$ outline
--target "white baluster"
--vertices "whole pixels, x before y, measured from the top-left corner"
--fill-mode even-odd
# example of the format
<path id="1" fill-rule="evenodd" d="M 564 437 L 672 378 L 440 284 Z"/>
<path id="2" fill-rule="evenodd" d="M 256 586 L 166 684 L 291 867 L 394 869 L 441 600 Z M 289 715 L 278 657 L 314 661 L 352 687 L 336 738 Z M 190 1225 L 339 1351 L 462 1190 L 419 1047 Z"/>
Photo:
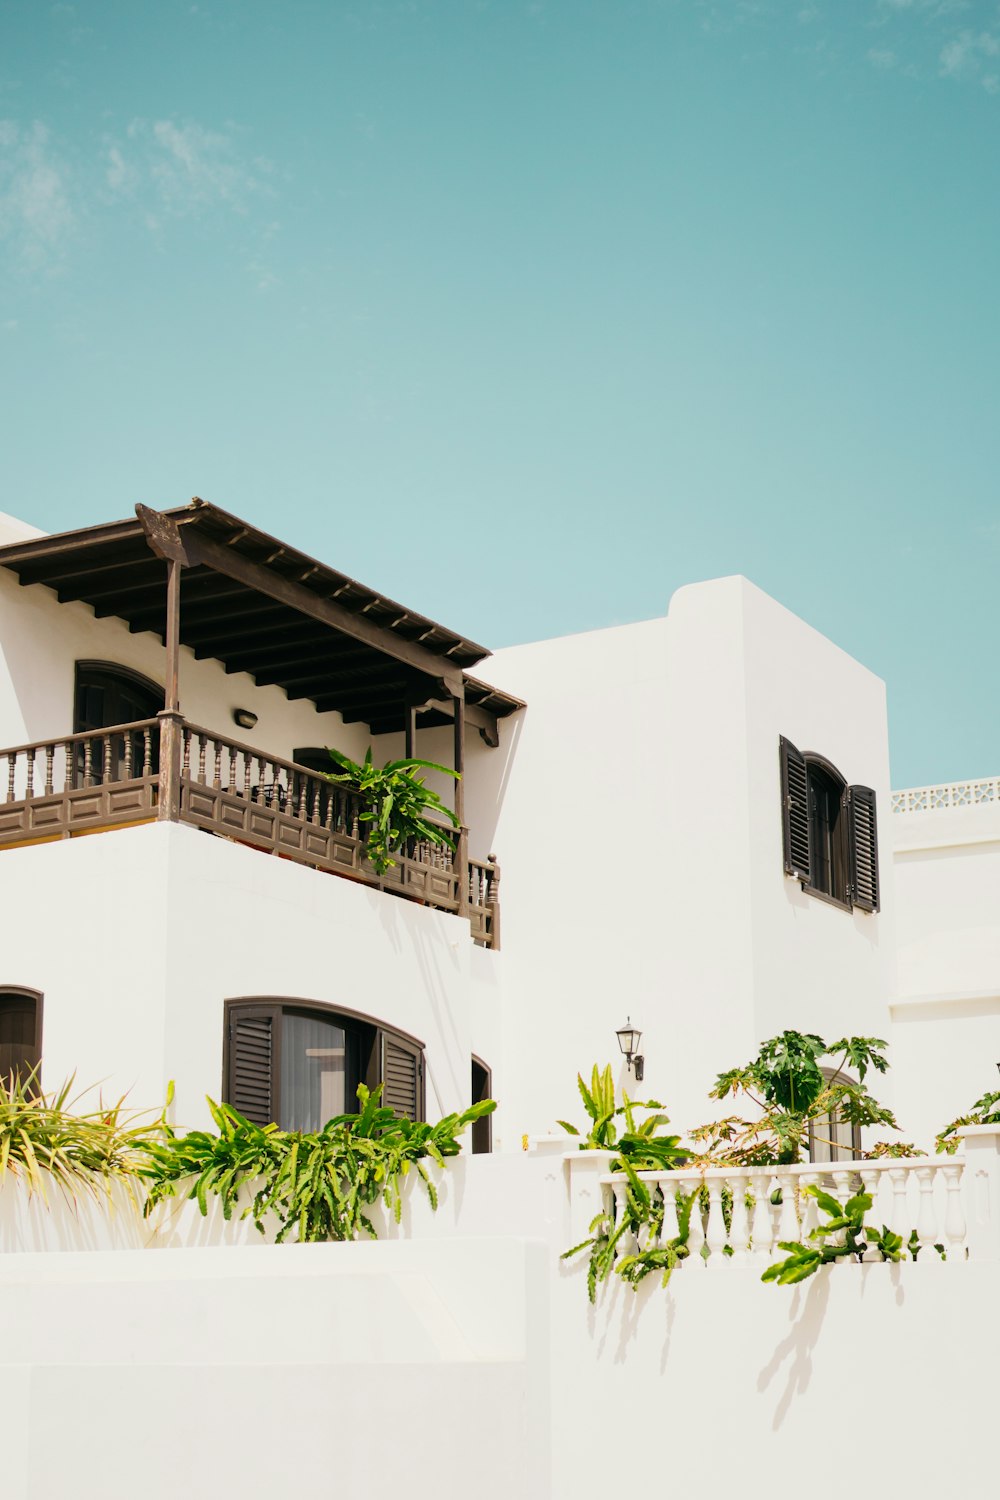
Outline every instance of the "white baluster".
<path id="1" fill-rule="evenodd" d="M 686 1198 L 694 1192 L 694 1198 L 690 1207 L 688 1247 L 690 1263 L 695 1267 L 704 1268 L 704 1258 L 701 1253 L 702 1247 L 705 1243 L 705 1237 L 700 1202 L 700 1190 L 703 1179 L 698 1175 L 683 1180 L 681 1189 Z"/>
<path id="2" fill-rule="evenodd" d="M 664 1178 L 659 1183 L 663 1196 L 664 1208 L 662 1239 L 665 1244 L 679 1237 L 679 1229 L 676 1198 L 677 1184 L 675 1180 L 670 1178 Z"/>
<path id="3" fill-rule="evenodd" d="M 863 1168 L 860 1173 L 863 1191 L 870 1195 L 872 1202 L 872 1209 L 867 1213 L 866 1217 L 876 1229 L 880 1229 L 882 1223 L 878 1209 L 878 1198 L 880 1179 L 880 1174 L 877 1169 Z M 863 1263 L 878 1262 L 882 1259 L 880 1253 L 874 1244 L 867 1244 L 862 1259 Z"/>
<path id="4" fill-rule="evenodd" d="M 934 1247 L 939 1240 L 934 1200 L 934 1186 L 935 1168 L 931 1165 L 918 1165 L 915 1169 L 919 1187 L 919 1202 L 917 1228 L 917 1233 L 921 1248 L 920 1265 L 931 1264 L 937 1266 L 941 1264 L 940 1256 Z"/>
<path id="5" fill-rule="evenodd" d="M 723 1267 L 726 1259 L 722 1253 L 726 1243 L 726 1234 L 722 1204 L 723 1179 L 712 1177 L 707 1180 L 709 1203 L 706 1243 L 709 1253 L 707 1264 L 710 1269 L 719 1269 Z"/>
<path id="6" fill-rule="evenodd" d="M 755 1263 L 761 1264 L 770 1259 L 773 1239 L 773 1232 L 770 1199 L 771 1171 L 755 1169 L 751 1173 L 750 1179 L 754 1198 L 754 1206 L 751 1226 L 752 1248 L 752 1258 Z"/>
<path id="7" fill-rule="evenodd" d="M 891 1218 L 888 1226 L 903 1239 L 904 1249 L 907 1247 L 912 1226 L 912 1220 L 909 1213 L 907 1191 L 908 1169 L 904 1166 L 889 1168 L 889 1174 L 892 1186 Z"/>
<path id="8" fill-rule="evenodd" d="M 948 1265 L 965 1263 L 966 1255 L 966 1224 L 961 1189 L 961 1182 L 964 1166 L 962 1162 L 953 1162 L 942 1167 L 947 1192 L 945 1226 L 945 1235 L 947 1242 Z"/>
<path id="9" fill-rule="evenodd" d="M 727 1180 L 732 1196 L 732 1213 L 729 1239 L 732 1250 L 732 1264 L 742 1265 L 747 1263 L 750 1237 L 750 1224 L 746 1201 L 748 1182 L 748 1177 L 744 1172 L 732 1171 Z"/>
<path id="10" fill-rule="evenodd" d="M 840 1169 L 831 1173 L 833 1179 L 835 1195 L 843 1208 L 852 1195 L 852 1171 Z M 835 1266 L 842 1267 L 853 1263 L 850 1256 L 841 1256 L 834 1262 Z M 845 1229 L 832 1238 L 834 1243 L 843 1244 L 847 1242 L 847 1233 Z"/>
<path id="11" fill-rule="evenodd" d="M 799 1237 L 799 1225 L 797 1213 L 797 1181 L 795 1175 L 779 1168 L 776 1173 L 782 1196 L 782 1200 L 777 1238 L 779 1242 L 786 1241 L 796 1241 Z"/>
<path id="12" fill-rule="evenodd" d="M 623 1178 L 614 1182 L 613 1189 L 615 1212 L 615 1231 L 629 1218 L 627 1199 L 627 1184 Z M 635 1235 L 627 1231 L 618 1242 L 617 1248 L 619 1253 L 623 1255 L 629 1255 L 635 1253 L 637 1247 Z"/>
<path id="13" fill-rule="evenodd" d="M 800 1239 L 805 1243 L 810 1243 L 810 1234 L 819 1224 L 818 1204 L 814 1196 L 806 1190 L 820 1182 L 822 1174 L 816 1173 L 803 1174 L 799 1180 L 799 1185 L 802 1190 L 801 1207 L 802 1211 Z"/>

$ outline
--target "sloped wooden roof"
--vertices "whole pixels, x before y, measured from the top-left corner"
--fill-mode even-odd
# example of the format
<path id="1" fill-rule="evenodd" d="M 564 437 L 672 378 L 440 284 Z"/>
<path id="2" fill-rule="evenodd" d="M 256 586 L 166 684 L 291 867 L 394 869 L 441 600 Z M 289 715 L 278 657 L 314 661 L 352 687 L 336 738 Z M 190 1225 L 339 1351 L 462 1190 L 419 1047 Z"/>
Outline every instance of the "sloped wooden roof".
<path id="1" fill-rule="evenodd" d="M 279 685 L 290 698 L 311 698 L 319 711 L 338 710 L 347 721 L 365 721 L 375 734 L 403 728 L 406 704 L 441 699 L 464 678 L 466 700 L 474 723 L 512 713 L 523 703 L 464 672 L 489 655 L 488 649 L 380 594 L 211 504 L 198 500 L 166 512 L 180 530 L 190 562 L 181 575 L 180 640 L 198 656 L 218 659 L 231 672 L 248 672 L 259 685 Z M 0 564 L 15 571 L 23 585 L 40 584 L 55 590 L 60 602 L 83 601 L 98 615 L 122 618 L 133 632 L 150 631 L 164 637 L 166 625 L 165 566 L 151 550 L 138 518 L 0 547 Z M 432 710 L 421 722 L 447 722 L 445 714 Z"/>

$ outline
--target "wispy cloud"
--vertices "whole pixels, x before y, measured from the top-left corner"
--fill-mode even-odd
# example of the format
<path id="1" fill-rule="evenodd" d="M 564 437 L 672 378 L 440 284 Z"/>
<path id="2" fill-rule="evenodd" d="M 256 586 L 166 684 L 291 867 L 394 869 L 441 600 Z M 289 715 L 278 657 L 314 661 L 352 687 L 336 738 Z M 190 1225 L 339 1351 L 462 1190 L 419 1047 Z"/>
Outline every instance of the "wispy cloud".
<path id="1" fill-rule="evenodd" d="M 871 48 L 866 55 L 868 62 L 874 67 L 881 70 L 887 70 L 895 67 L 898 61 L 896 53 L 890 49 L 880 48 Z"/>
<path id="2" fill-rule="evenodd" d="M 132 120 L 123 139 L 111 139 L 106 143 L 104 169 L 106 192 L 114 199 L 130 199 L 138 206 L 149 229 L 159 229 L 168 220 L 221 209 L 244 215 L 255 197 L 271 193 L 267 180 L 272 165 L 262 158 L 249 163 L 240 155 L 234 133 L 215 132 L 195 122 Z"/>
<path id="3" fill-rule="evenodd" d="M 982 83 L 989 93 L 996 91 L 990 86 L 994 76 L 984 70 L 989 66 L 988 60 L 1000 56 L 1000 36 L 991 32 L 983 31 L 976 33 L 971 30 L 963 30 L 943 47 L 940 56 L 940 72 L 942 76 L 954 79 L 975 79 Z"/>
<path id="4" fill-rule="evenodd" d="M 53 150 L 47 128 L 38 121 L 25 128 L 12 120 L 0 120 L 0 238 L 7 242 L 16 263 L 27 270 L 58 269 L 77 218 L 72 205 L 68 170 Z"/>

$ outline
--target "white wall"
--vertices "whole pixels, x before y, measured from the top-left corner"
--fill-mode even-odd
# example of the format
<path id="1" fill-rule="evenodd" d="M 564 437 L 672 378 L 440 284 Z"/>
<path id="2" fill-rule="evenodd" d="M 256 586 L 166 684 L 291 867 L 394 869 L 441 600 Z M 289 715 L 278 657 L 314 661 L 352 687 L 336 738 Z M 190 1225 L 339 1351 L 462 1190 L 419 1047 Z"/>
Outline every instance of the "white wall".
<path id="1" fill-rule="evenodd" d="M 506 1148 L 518 1149 L 521 1136 L 545 1133 L 559 1116 L 577 1120 L 582 1112 L 574 1076 L 610 1059 L 624 1079 L 624 1066 L 614 1033 L 630 1013 L 646 1030 L 650 1063 L 642 1096 L 668 1087 L 672 1001 L 665 985 L 663 874 L 665 862 L 668 798 L 662 764 L 668 729 L 665 685 L 666 621 L 660 620 L 501 651 L 490 662 L 490 679 L 527 700 L 527 711 L 501 724 L 501 745 L 482 766 L 483 778 L 469 792 L 472 827 L 496 825 L 493 846 L 501 861 L 502 947 L 498 972 L 503 1019 L 503 1120 L 497 1127 Z"/>
<path id="2" fill-rule="evenodd" d="M 1000 806 L 985 804 L 896 813 L 892 817 L 898 910 L 899 986 L 893 1009 L 892 1048 L 901 1121 L 924 1144 L 951 1119 L 964 1114 L 983 1093 L 1000 1088 L 996 1065 L 1000 1057 Z"/>
<path id="3" fill-rule="evenodd" d="M 502 861 L 502 986 L 508 1080 L 506 1142 L 548 1131 L 556 1117 L 581 1118 L 573 1075 L 612 1059 L 621 1082 L 629 1083 L 613 1034 L 629 1015 L 642 1027 L 647 1081 L 630 1091 L 664 1100 L 676 1125 L 693 1126 L 719 1111 L 705 1098 L 717 1072 L 748 1060 L 761 1039 L 787 1027 L 818 1031 L 832 1040 L 846 1032 L 885 1035 L 895 981 L 893 882 L 885 823 L 890 803 L 884 686 L 876 677 L 744 579 L 732 578 L 686 587 L 673 596 L 668 618 L 499 652 L 491 664 L 491 677 L 529 702 L 518 723 L 505 725 L 489 793 L 498 807 L 496 846 Z M 883 833 L 881 913 L 848 912 L 808 896 L 783 873 L 778 745 L 781 734 L 834 762 L 849 781 L 874 786 Z M 490 809 L 477 804 L 477 819 L 488 823 Z"/>
<path id="4" fill-rule="evenodd" d="M 36 988 L 44 993 L 43 1079 L 48 1088 L 75 1071 L 80 1085 L 103 1081 L 107 1095 L 128 1091 L 135 1108 L 161 1105 L 168 1080 L 176 1080 L 176 1120 L 191 1127 L 207 1122 L 204 1094 L 219 1098 L 222 1085 L 223 1001 L 229 997 L 270 995 L 318 1001 L 366 1012 L 415 1035 L 426 1043 L 428 1118 L 467 1106 L 472 1041 L 469 973 L 473 946 L 463 919 L 179 825 L 153 824 L 0 853 L 0 907 L 5 917 L 0 982 Z"/>
<path id="5" fill-rule="evenodd" d="M 255 1500 L 298 1493 L 320 1496 L 364 1492 L 541 1500 L 549 1493 L 549 1410 L 545 1263 L 541 1247 L 512 1239 L 441 1244 L 325 1245 L 233 1250 L 0 1256 L 0 1293 L 4 1306 L 4 1494 L 12 1500 L 119 1500 L 138 1491 L 149 1500 L 239 1494 Z"/>
<path id="6" fill-rule="evenodd" d="M 686 1494 L 728 1494 L 771 1500 L 786 1476 L 822 1495 L 843 1471 L 873 1490 L 921 1496 L 947 1492 L 984 1500 L 995 1492 L 994 1381 L 1000 1281 L 997 1261 L 840 1265 L 793 1289 L 761 1284 L 758 1269 L 686 1263 L 664 1291 L 653 1276 L 636 1293 L 613 1281 L 588 1306 L 584 1259 L 559 1261 L 585 1210 L 568 1189 L 570 1174 L 560 1156 L 456 1161 L 443 1176 L 441 1212 L 430 1215 L 414 1182 L 402 1240 L 343 1245 L 227 1247 L 217 1214 L 204 1239 L 192 1204 L 180 1208 L 181 1232 L 164 1229 L 168 1244 L 195 1248 L 0 1256 L 0 1292 L 5 1308 L 5 1493 L 22 1500 L 128 1495 L 139 1471 L 150 1499 L 217 1489 L 262 1498 L 287 1488 L 288 1448 L 294 1448 L 296 1485 L 313 1494 L 360 1478 L 430 1496 L 476 1494 L 555 1500 L 613 1491 L 630 1474 Z M 80 1393 L 96 1385 L 115 1422 L 101 1425 Z M 158 1421 L 184 1437 L 149 1456 Z M 347 1467 L 331 1476 L 331 1445 Z M 275 1432 L 284 1440 L 280 1463 L 271 1449 Z M 10 1182 L 0 1192 L 1 1225 Z"/>

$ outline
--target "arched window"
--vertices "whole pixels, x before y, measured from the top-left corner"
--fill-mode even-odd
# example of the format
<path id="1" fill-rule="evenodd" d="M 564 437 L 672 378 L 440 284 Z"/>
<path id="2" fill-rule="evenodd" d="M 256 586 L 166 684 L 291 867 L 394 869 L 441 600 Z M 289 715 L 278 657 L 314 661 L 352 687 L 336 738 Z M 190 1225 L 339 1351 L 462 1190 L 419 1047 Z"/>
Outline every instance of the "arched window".
<path id="1" fill-rule="evenodd" d="M 83 733 L 120 724 L 136 722 L 154 717 L 164 706 L 164 691 L 157 684 L 137 673 L 113 663 L 98 661 L 78 661 L 76 665 L 76 685 L 73 733 Z"/>
<path id="2" fill-rule="evenodd" d="M 74 715 L 74 734 L 84 734 L 118 725 L 152 719 L 164 708 L 164 691 L 157 684 L 135 672 L 112 663 L 96 661 L 77 661 Z M 144 762 L 142 733 L 137 731 L 130 735 L 108 737 L 111 765 L 105 766 L 106 745 L 101 739 L 91 745 L 92 762 L 91 773 L 96 780 L 123 781 L 127 775 L 141 776 Z M 82 779 L 85 761 L 83 743 L 77 746 L 77 778 Z M 158 770 L 158 737 L 154 737 L 152 744 L 152 773 Z M 131 739 L 130 755 L 126 755 L 125 739 Z"/>
<path id="3" fill-rule="evenodd" d="M 471 1102 L 475 1104 L 491 1098 L 492 1081 L 490 1068 L 474 1055 L 471 1061 Z M 471 1149 L 473 1154 L 486 1154 L 492 1151 L 492 1115 L 487 1115 L 473 1123 L 471 1130 Z"/>
<path id="4" fill-rule="evenodd" d="M 781 736 L 780 751 L 784 872 L 800 881 L 804 890 L 847 908 L 856 907 L 872 913 L 879 909 L 879 891 L 876 802 L 874 789 L 860 785 L 849 785 L 836 767 L 817 753 L 799 751 L 790 741 Z"/>
<path id="5" fill-rule="evenodd" d="M 424 1044 L 370 1017 L 309 1001 L 259 998 L 226 1001 L 223 1098 L 248 1119 L 259 1124 L 275 1123 L 286 1130 L 317 1131 L 334 1115 L 357 1111 L 357 1085 L 383 1086 L 382 1102 L 401 1116 L 420 1121 L 424 1113 Z"/>
<path id="6" fill-rule="evenodd" d="M 858 1159 L 861 1153 L 861 1128 L 842 1118 L 835 1112 L 828 1112 L 809 1121 L 809 1159 L 816 1164 Z M 828 1083 L 838 1076 L 842 1076 L 845 1081 L 852 1081 L 832 1069 L 823 1068 L 823 1076 Z"/>
<path id="7" fill-rule="evenodd" d="M 38 1091 L 40 1080 L 42 1021 L 42 995 L 36 991 L 3 986 L 0 990 L 0 1080 L 6 1087 L 15 1079 L 31 1084 L 33 1091 Z"/>

